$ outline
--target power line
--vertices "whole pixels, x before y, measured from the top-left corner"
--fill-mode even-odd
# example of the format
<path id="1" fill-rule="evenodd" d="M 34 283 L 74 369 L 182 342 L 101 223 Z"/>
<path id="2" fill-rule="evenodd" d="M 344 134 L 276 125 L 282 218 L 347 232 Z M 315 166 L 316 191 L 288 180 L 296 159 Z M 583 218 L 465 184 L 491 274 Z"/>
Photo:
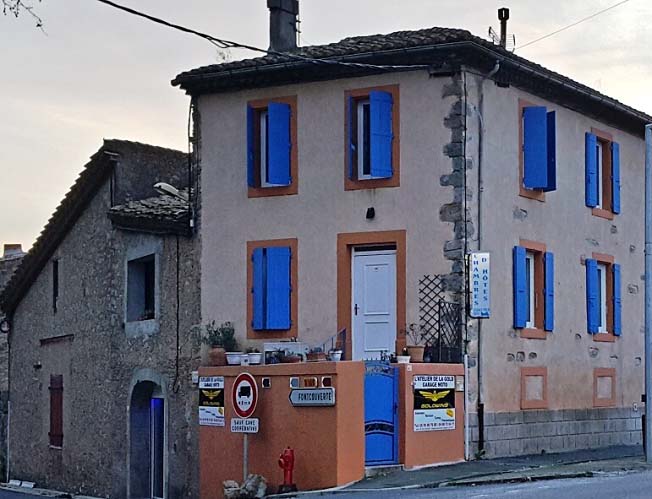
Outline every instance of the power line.
<path id="1" fill-rule="evenodd" d="M 513 50 L 519 50 L 526 47 L 543 40 L 553 36 L 557 34 L 580 24 L 586 21 L 594 18 L 606 12 L 626 3 L 631 0 L 623 0 L 613 5 L 575 22 L 561 28 L 553 32 L 529 42 L 523 45 L 517 47 Z"/>
<path id="2" fill-rule="evenodd" d="M 96 0 L 99 2 L 128 13 L 167 27 L 200 37 L 208 41 L 219 48 L 234 48 L 245 49 L 268 55 L 274 55 L 316 64 L 320 64 L 339 65 L 358 68 L 377 69 L 384 70 L 407 69 L 426 69 L 431 67 L 428 65 L 379 65 L 338 61 L 334 60 L 309 57 L 287 52 L 280 52 L 272 50 L 266 50 L 253 46 L 215 37 L 209 34 L 197 31 L 136 10 L 116 3 L 110 0 Z"/>

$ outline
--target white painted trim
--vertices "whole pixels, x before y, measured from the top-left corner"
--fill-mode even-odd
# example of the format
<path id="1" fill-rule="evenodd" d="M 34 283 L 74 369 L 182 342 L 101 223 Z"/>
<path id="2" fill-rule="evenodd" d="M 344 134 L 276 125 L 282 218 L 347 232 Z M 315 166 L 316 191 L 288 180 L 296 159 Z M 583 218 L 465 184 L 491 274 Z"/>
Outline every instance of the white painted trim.
<path id="1" fill-rule="evenodd" d="M 535 328 L 535 313 L 536 307 L 535 298 L 536 300 L 535 291 L 535 268 L 534 264 L 535 260 L 535 254 L 530 251 L 526 251 L 526 266 L 529 271 L 529 289 L 527 290 L 529 299 L 529 320 L 526 321 L 525 328 Z"/>
<path id="2" fill-rule="evenodd" d="M 600 309 L 600 323 L 598 331 L 600 333 L 608 333 L 607 326 L 607 278 L 607 265 L 602 263 L 598 263 L 597 267 L 598 271 L 600 295 L 599 305 Z"/>
<path id="3" fill-rule="evenodd" d="M 360 100 L 356 102 L 357 126 L 357 168 L 358 166 L 357 176 L 358 180 L 366 180 L 374 178 L 370 174 L 364 174 L 364 132 L 365 128 L 364 111 L 364 106 L 366 105 L 370 106 L 370 102 L 369 98 L 364 100 Z"/>

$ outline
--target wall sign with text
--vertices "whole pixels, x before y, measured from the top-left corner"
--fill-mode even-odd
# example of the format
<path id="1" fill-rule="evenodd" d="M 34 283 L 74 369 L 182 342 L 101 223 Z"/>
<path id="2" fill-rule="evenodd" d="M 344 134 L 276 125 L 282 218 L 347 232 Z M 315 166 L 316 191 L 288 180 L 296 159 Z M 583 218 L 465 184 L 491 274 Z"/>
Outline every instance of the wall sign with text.
<path id="1" fill-rule="evenodd" d="M 469 256 L 469 282 L 470 304 L 470 316 L 477 318 L 490 318 L 490 296 L 491 294 L 490 253 L 471 253 Z"/>

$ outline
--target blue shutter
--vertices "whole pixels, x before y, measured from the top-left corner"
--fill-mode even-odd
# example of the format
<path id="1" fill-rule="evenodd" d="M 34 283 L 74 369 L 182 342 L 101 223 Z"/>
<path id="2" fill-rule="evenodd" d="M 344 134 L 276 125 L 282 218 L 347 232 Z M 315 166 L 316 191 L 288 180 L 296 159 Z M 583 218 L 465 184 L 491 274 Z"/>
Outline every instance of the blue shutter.
<path id="1" fill-rule="evenodd" d="M 615 336 L 620 336 L 622 329 L 621 299 L 621 269 L 619 264 L 612 264 L 613 278 L 613 332 Z"/>
<path id="2" fill-rule="evenodd" d="M 556 190 L 556 111 L 547 112 L 547 179 L 546 186 L 542 189 L 545 191 L 552 191 Z"/>
<path id="3" fill-rule="evenodd" d="M 393 140 L 392 125 L 392 111 L 393 105 L 392 94 L 388 92 L 378 91 L 371 91 L 369 95 L 370 101 L 370 124 L 371 150 L 370 154 L 371 176 L 375 178 L 392 178 L 392 144 Z"/>
<path id="4" fill-rule="evenodd" d="M 598 290 L 600 285 L 598 277 L 598 272 L 597 261 L 593 259 L 586 259 L 585 263 L 586 267 L 586 292 L 587 314 L 587 328 L 589 333 L 593 334 L 598 333 L 600 318 L 600 304 L 598 300 Z"/>
<path id="5" fill-rule="evenodd" d="M 548 181 L 548 169 L 547 138 L 548 121 L 546 108 L 538 106 L 536 107 L 527 107 L 523 108 L 523 128 L 524 132 L 523 139 L 524 175 L 523 181 L 525 188 L 532 189 L 543 189 L 547 187 Z"/>
<path id="6" fill-rule="evenodd" d="M 255 187 L 255 112 L 251 106 L 247 106 L 247 179 L 249 187 Z"/>
<path id="7" fill-rule="evenodd" d="M 348 97 L 347 107 L 348 119 L 348 175 L 350 179 L 354 179 L 354 166 L 356 163 L 357 152 L 355 140 L 355 136 L 354 123 L 356 123 L 356 105 L 354 97 Z"/>
<path id="8" fill-rule="evenodd" d="M 267 330 L 285 330 L 290 329 L 291 324 L 290 311 L 290 295 L 291 291 L 290 276 L 290 267 L 291 251 L 289 247 L 269 247 L 267 250 L 267 281 L 266 285 L 267 297 Z"/>
<path id="9" fill-rule="evenodd" d="M 254 330 L 261 330 L 265 329 L 265 282 L 266 278 L 265 271 L 265 257 L 263 248 L 255 248 L 252 256 L 253 268 L 253 287 L 251 291 L 253 295 L 253 311 L 252 326 Z"/>
<path id="10" fill-rule="evenodd" d="M 598 203 L 598 174 L 597 170 L 598 164 L 596 147 L 597 149 L 597 137 L 593 134 L 586 132 L 585 137 L 585 204 L 589 207 L 596 207 Z"/>
<path id="11" fill-rule="evenodd" d="M 269 158 L 268 165 L 267 180 L 270 184 L 279 185 L 290 185 L 291 181 L 290 173 L 291 153 L 290 123 L 291 119 L 291 110 L 290 105 L 283 103 L 278 103 L 270 102 L 268 108 L 268 144 Z"/>
<path id="12" fill-rule="evenodd" d="M 619 214 L 621 210 L 620 203 L 620 155 L 619 144 L 613 141 L 611 145 L 612 163 L 612 210 L 614 214 Z"/>
<path id="13" fill-rule="evenodd" d="M 513 316 L 515 328 L 524 328 L 526 324 L 528 308 L 527 301 L 526 274 L 526 249 L 522 247 L 516 246 L 513 250 Z"/>
<path id="14" fill-rule="evenodd" d="M 544 329 L 547 331 L 553 331 L 554 327 L 554 255 L 550 252 L 546 252 L 544 255 L 545 279 L 544 294 L 544 314 L 545 312 Z"/>

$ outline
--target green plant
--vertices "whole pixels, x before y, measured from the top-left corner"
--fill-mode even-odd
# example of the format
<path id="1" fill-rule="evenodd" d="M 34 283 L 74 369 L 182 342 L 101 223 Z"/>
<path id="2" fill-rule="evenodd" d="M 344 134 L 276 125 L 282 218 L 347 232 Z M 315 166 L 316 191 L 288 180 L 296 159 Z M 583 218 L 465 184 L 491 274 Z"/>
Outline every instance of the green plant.
<path id="1" fill-rule="evenodd" d="M 247 347 L 246 349 L 246 353 L 260 353 L 259 349 L 254 347 Z"/>
<path id="2" fill-rule="evenodd" d="M 205 326 L 205 335 L 201 340 L 212 347 L 222 347 L 228 352 L 237 351 L 238 345 L 235 335 L 235 329 L 232 322 L 227 321 L 218 326 L 216 324 L 215 320 L 208 322 Z"/>

